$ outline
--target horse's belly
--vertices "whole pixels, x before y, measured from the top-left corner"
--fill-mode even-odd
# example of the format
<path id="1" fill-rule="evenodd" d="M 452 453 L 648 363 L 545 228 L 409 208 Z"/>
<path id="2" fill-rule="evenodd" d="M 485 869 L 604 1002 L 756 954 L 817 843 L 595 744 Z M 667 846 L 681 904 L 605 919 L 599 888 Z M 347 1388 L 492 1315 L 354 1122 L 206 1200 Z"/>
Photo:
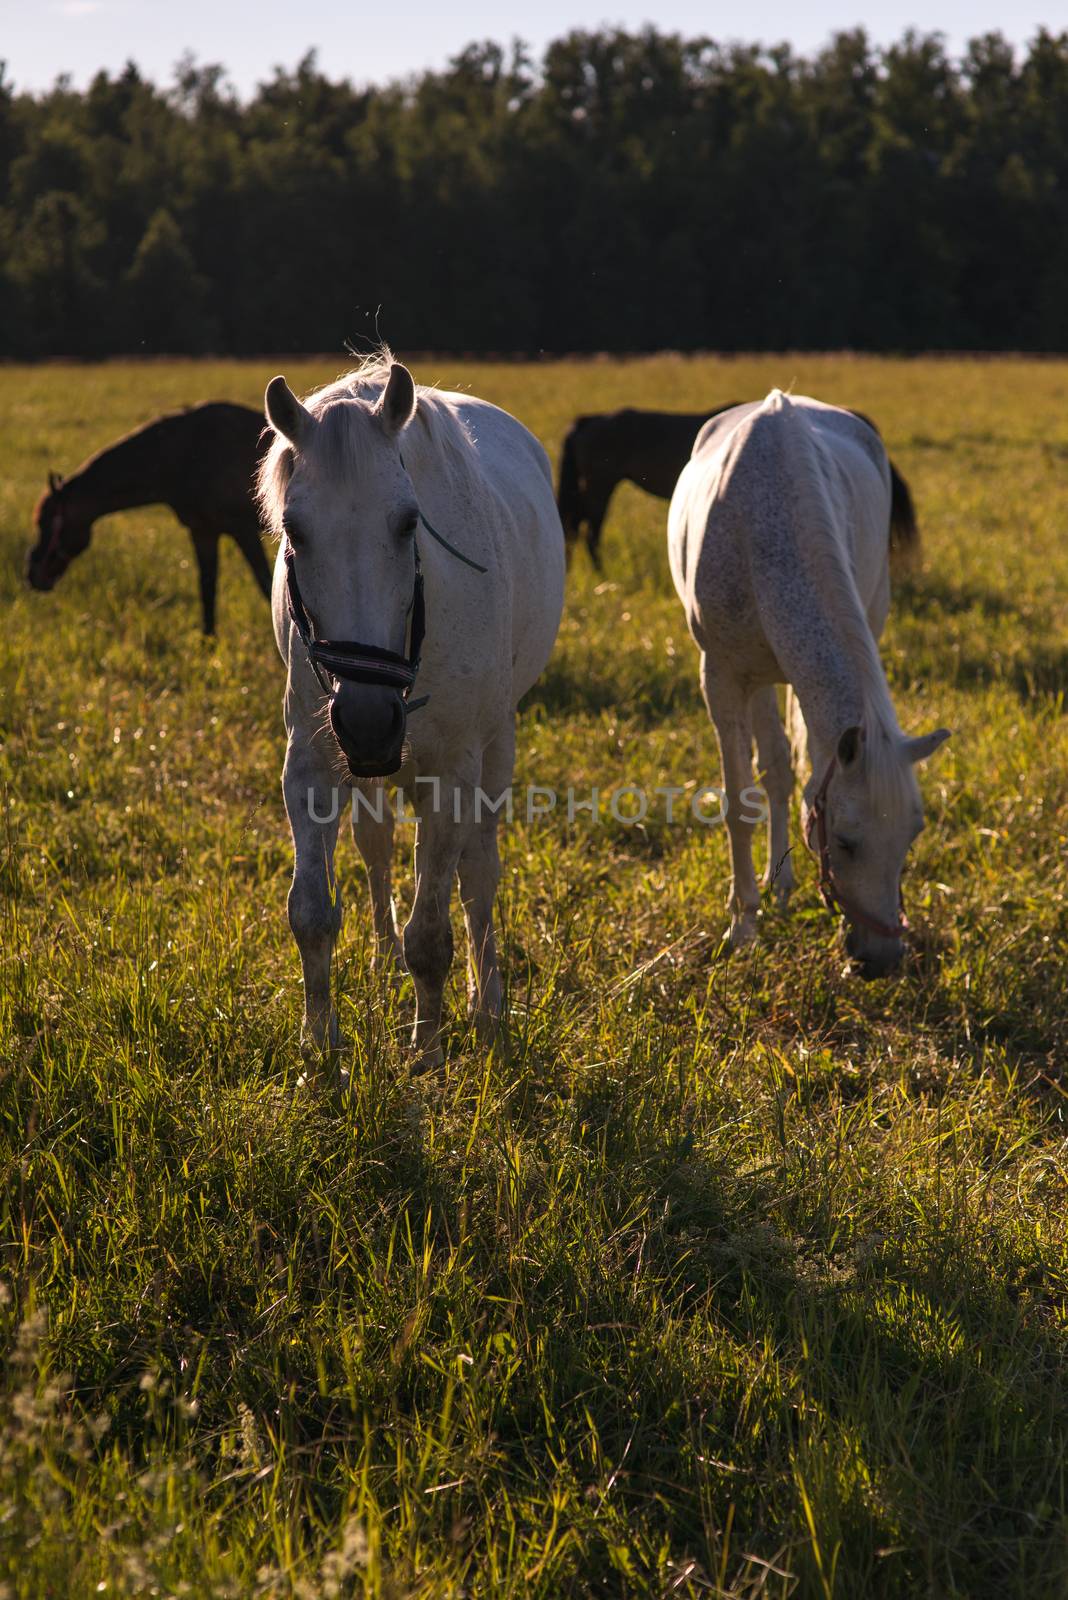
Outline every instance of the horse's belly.
<path id="1" fill-rule="evenodd" d="M 542 559 L 537 562 L 530 576 L 533 581 L 519 581 L 516 586 L 513 611 L 512 652 L 513 704 L 537 683 L 549 660 L 557 638 L 563 607 L 564 585 L 564 563 L 562 538 L 558 549 L 553 544 L 541 550 Z"/>

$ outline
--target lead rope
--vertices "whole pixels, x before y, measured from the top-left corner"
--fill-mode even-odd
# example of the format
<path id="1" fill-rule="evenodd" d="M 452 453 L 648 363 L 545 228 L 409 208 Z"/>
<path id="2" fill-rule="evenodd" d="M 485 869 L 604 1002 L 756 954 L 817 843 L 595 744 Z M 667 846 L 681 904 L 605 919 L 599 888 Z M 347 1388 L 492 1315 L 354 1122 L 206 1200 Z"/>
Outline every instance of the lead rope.
<path id="1" fill-rule="evenodd" d="M 479 573 L 485 574 L 488 569 L 467 556 L 436 530 L 420 508 L 419 519 L 423 526 L 435 541 L 458 560 Z M 406 472 L 407 470 L 402 457 L 400 457 L 401 466 Z"/>

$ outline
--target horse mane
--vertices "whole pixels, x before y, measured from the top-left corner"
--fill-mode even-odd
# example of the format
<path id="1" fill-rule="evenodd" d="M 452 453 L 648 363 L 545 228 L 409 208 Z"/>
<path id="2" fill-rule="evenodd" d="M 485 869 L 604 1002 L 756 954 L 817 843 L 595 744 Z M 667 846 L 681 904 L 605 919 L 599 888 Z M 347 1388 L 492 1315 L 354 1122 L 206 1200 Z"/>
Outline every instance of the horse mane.
<path id="1" fill-rule="evenodd" d="M 35 504 L 32 515 L 33 525 L 40 534 L 46 506 L 56 493 L 50 486 L 41 492 Z"/>
<path id="2" fill-rule="evenodd" d="M 368 458 L 368 430 L 352 426 L 355 415 L 368 415 L 387 384 L 395 357 L 385 344 L 344 375 L 308 395 L 302 403 L 319 424 L 314 436 L 314 453 L 331 474 L 359 477 Z M 403 439 L 412 442 L 411 456 L 420 453 L 417 427 L 424 436 L 439 466 L 458 487 L 468 489 L 476 469 L 473 442 L 466 426 L 433 387 L 415 384 L 416 411 Z M 286 489 L 294 467 L 294 448 L 282 435 L 274 434 L 257 473 L 256 500 L 264 526 L 280 536 Z"/>
<path id="3" fill-rule="evenodd" d="M 773 389 L 752 421 L 777 412 L 790 424 L 783 432 L 795 485 L 815 514 L 810 527 L 816 536 L 805 539 L 804 547 L 817 569 L 819 588 L 828 601 L 828 615 L 856 672 L 861 709 L 860 724 L 865 733 L 865 764 L 871 796 L 899 813 L 915 802 L 915 780 L 910 763 L 901 756 L 903 735 L 891 697 L 881 657 L 836 530 L 838 516 L 821 470 L 812 432 L 805 419 L 804 407 L 795 406 L 787 395 Z"/>

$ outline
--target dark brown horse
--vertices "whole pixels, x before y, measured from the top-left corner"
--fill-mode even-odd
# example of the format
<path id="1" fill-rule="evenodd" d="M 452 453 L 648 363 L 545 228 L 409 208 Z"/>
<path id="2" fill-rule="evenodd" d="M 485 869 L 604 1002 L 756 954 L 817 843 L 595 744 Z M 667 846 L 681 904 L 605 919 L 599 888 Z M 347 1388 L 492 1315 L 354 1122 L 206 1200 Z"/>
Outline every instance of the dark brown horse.
<path id="1" fill-rule="evenodd" d="M 252 496 L 252 481 L 267 441 L 261 444 L 265 418 L 259 410 L 217 401 L 165 414 L 94 455 L 66 480 L 53 473 L 33 515 L 38 538 L 27 559 L 27 578 L 33 589 L 50 591 L 72 561 L 89 546 L 94 522 L 100 517 L 121 510 L 153 504 L 168 505 L 191 534 L 198 567 L 204 634 L 215 633 L 219 537 L 228 532 L 244 555 L 264 596 L 271 597 L 271 570 L 261 543 L 259 520 Z"/>
<path id="2" fill-rule="evenodd" d="M 708 419 L 731 409 L 737 402 L 730 402 L 703 413 L 662 413 L 625 408 L 609 414 L 593 414 L 577 418 L 564 439 L 556 499 L 569 554 L 585 528 L 586 544 L 595 569 L 602 570 L 599 547 L 602 526 L 613 491 L 625 479 L 649 493 L 670 501 L 680 474 L 689 459 L 698 432 Z M 891 461 L 892 517 L 892 543 L 898 556 L 906 556 L 917 539 L 915 515 L 909 489 Z M 853 414 L 879 434 L 877 424 L 857 410 Z"/>
<path id="3" fill-rule="evenodd" d="M 649 493 L 670 500 L 681 470 L 689 458 L 698 431 L 708 419 L 736 403 L 732 402 L 701 413 L 690 414 L 657 412 L 627 408 L 611 413 L 577 417 L 565 438 L 561 456 L 557 501 L 569 553 L 585 530 L 585 541 L 595 568 L 601 570 L 600 547 L 601 530 L 611 496 L 619 483 L 625 479 Z"/>

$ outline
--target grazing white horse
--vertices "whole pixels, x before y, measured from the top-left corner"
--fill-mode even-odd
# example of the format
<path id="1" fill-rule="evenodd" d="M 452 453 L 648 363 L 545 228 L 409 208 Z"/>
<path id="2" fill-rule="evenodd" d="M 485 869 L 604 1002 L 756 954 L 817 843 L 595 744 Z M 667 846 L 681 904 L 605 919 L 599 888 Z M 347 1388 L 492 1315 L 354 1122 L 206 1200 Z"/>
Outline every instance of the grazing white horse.
<path id="1" fill-rule="evenodd" d="M 443 988 L 453 953 L 449 902 L 457 873 L 468 933 L 472 998 L 479 1023 L 495 1024 L 502 1004 L 492 913 L 499 875 L 496 807 L 513 780 L 516 702 L 537 680 L 553 648 L 563 605 L 564 544 L 547 455 L 534 437 L 508 413 L 470 396 L 416 388 L 408 371 L 385 352 L 301 403 L 279 376 L 266 389 L 266 413 L 276 435 L 261 469 L 258 491 L 267 522 L 282 537 L 272 583 L 275 639 L 289 671 L 283 707 L 288 738 L 282 785 L 296 853 L 287 911 L 302 963 L 306 1000 L 301 1042 L 311 1057 L 340 1047 L 330 983 L 332 953 L 342 917 L 332 864 L 338 831 L 338 789 L 354 800 L 353 833 L 368 873 L 379 965 L 403 961 L 414 981 L 417 1006 L 413 1043 L 424 1066 L 439 1061 Z M 402 936 L 395 925 L 391 886 L 393 815 L 380 781 L 389 775 L 401 787 L 417 818 L 414 904 Z"/>
<path id="2" fill-rule="evenodd" d="M 737 946 L 755 938 L 760 897 L 752 859 L 752 740 L 755 733 L 769 811 L 767 879 L 784 906 L 795 884 L 788 841 L 788 808 L 793 786 L 791 751 L 799 767 L 807 754 L 811 770 L 802 805 L 806 841 L 818 853 L 823 897 L 840 908 L 850 924 L 846 947 L 864 976 L 882 976 L 901 960 L 904 919 L 900 883 L 906 851 L 923 824 L 922 803 L 913 768 L 949 736 L 946 730 L 908 739 L 900 730 L 876 645 L 889 609 L 891 525 L 903 545 L 916 540 L 908 490 L 891 465 L 874 425 L 848 411 L 773 390 L 764 401 L 738 406 L 705 424 L 677 484 L 668 515 L 671 572 L 701 656 L 702 691 L 720 743 L 731 863 L 731 940 Z M 787 683 L 788 740 L 779 715 L 776 683 Z"/>

